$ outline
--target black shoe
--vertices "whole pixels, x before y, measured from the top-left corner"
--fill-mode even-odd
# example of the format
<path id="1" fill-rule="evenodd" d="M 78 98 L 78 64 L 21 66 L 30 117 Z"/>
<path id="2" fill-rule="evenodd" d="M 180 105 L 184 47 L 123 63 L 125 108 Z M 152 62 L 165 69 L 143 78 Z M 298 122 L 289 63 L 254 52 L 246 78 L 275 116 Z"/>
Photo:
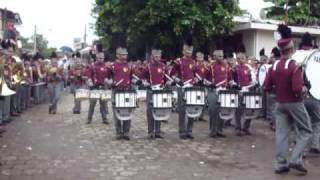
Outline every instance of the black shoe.
<path id="1" fill-rule="evenodd" d="M 189 139 L 193 139 L 195 138 L 191 135 L 189 134 L 185 136 Z"/>
<path id="2" fill-rule="evenodd" d="M 219 138 L 226 138 L 226 135 L 222 133 L 217 133 L 216 137 L 217 136 Z"/>
<path id="3" fill-rule="evenodd" d="M 102 123 L 106 125 L 109 125 L 109 122 L 106 120 L 105 119 Z"/>
<path id="4" fill-rule="evenodd" d="M 320 150 L 315 148 L 311 148 L 309 151 L 310 153 L 315 154 L 320 154 Z"/>
<path id="5" fill-rule="evenodd" d="M 162 139 L 164 138 L 160 135 L 155 135 L 155 138 Z"/>
<path id="6" fill-rule="evenodd" d="M 92 120 L 88 120 L 86 124 L 91 124 Z"/>
<path id="7" fill-rule="evenodd" d="M 251 136 L 253 134 L 248 130 L 243 130 L 243 134 L 246 136 Z"/>
<path id="8" fill-rule="evenodd" d="M 5 133 L 7 131 L 4 129 L 0 128 L 0 134 Z"/>
<path id="9" fill-rule="evenodd" d="M 217 134 L 210 134 L 209 137 L 213 138 L 217 138 Z"/>
<path id="10" fill-rule="evenodd" d="M 243 136 L 243 133 L 241 131 L 237 131 L 236 134 L 236 136 L 240 136 L 239 137 Z"/>
<path id="11" fill-rule="evenodd" d="M 307 174 L 308 172 L 306 168 L 301 164 L 296 164 L 290 163 L 289 166 L 290 169 L 294 169 L 304 174 Z"/>
<path id="12" fill-rule="evenodd" d="M 180 139 L 184 140 L 188 138 L 187 137 L 186 135 L 180 135 Z"/>
<path id="13" fill-rule="evenodd" d="M 282 167 L 282 168 L 275 170 L 275 174 L 282 174 L 290 172 L 290 168 L 286 167 Z"/>
<path id="14" fill-rule="evenodd" d="M 148 138 L 152 140 L 153 139 L 155 139 L 155 135 L 154 134 L 150 134 L 149 133 Z"/>
<path id="15" fill-rule="evenodd" d="M 123 138 L 124 140 L 129 141 L 130 139 L 130 137 L 126 135 L 124 135 Z"/>
<path id="16" fill-rule="evenodd" d="M 120 140 L 124 137 L 122 135 L 116 135 L 116 140 Z"/>
<path id="17" fill-rule="evenodd" d="M 48 113 L 51 114 L 52 114 L 52 107 L 50 105 L 49 108 Z"/>
<path id="18" fill-rule="evenodd" d="M 204 122 L 207 121 L 207 120 L 201 117 L 197 120 Z"/>

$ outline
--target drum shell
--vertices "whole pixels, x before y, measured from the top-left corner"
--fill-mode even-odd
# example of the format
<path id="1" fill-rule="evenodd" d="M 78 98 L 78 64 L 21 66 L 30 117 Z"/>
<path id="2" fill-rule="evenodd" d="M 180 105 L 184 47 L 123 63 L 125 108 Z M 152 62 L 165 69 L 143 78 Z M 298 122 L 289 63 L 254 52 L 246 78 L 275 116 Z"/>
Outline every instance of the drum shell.
<path id="1" fill-rule="evenodd" d="M 169 90 L 153 90 L 152 93 L 152 108 L 157 109 L 172 109 L 173 105 L 172 107 L 173 92 Z"/>
<path id="2" fill-rule="evenodd" d="M 117 108 L 136 108 L 137 106 L 137 96 L 136 91 L 132 90 L 117 90 L 113 92 L 114 103 L 114 107 Z"/>
<path id="3" fill-rule="evenodd" d="M 243 95 L 243 100 L 244 108 L 247 109 L 262 109 L 263 107 L 263 98 L 261 93 L 253 92 L 244 92 Z"/>
<path id="4" fill-rule="evenodd" d="M 230 109 L 234 109 L 239 107 L 239 91 L 229 90 L 222 90 L 220 91 L 219 92 L 219 98 L 220 108 Z"/>
<path id="5" fill-rule="evenodd" d="M 205 89 L 200 87 L 192 87 L 188 88 L 185 88 L 184 91 L 184 97 L 186 106 L 204 106 L 206 104 L 205 97 Z"/>
<path id="6" fill-rule="evenodd" d="M 75 93 L 75 99 L 80 100 L 82 100 L 89 99 L 90 95 L 90 91 L 86 89 L 77 89 Z"/>

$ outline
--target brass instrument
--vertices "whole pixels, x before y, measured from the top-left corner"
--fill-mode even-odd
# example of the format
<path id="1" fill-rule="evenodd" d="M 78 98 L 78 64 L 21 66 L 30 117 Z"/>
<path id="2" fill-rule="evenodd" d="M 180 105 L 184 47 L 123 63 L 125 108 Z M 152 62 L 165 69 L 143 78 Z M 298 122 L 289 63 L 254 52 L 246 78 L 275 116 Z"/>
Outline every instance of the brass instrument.
<path id="1" fill-rule="evenodd" d="M 12 77 L 12 84 L 15 86 L 19 86 L 25 78 L 24 77 L 24 68 L 22 63 L 16 63 L 13 65 L 12 72 L 13 76 Z"/>
<path id="2" fill-rule="evenodd" d="M 4 67 L 2 63 L 0 65 L 0 96 L 10 96 L 16 93 L 15 92 L 15 91 L 12 90 L 8 87 L 6 82 L 4 78 Z"/>

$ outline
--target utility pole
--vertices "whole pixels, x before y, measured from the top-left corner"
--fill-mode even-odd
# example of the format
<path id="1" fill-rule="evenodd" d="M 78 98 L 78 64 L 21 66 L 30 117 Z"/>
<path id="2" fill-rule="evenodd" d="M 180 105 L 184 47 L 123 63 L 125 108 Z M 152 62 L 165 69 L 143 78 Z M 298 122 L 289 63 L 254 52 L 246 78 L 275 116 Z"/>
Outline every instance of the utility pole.
<path id="1" fill-rule="evenodd" d="M 85 23 L 84 39 L 84 46 L 86 46 L 87 42 L 87 28 L 85 27 L 87 27 Z"/>
<path id="2" fill-rule="evenodd" d="M 34 54 L 36 54 L 37 50 L 37 28 L 35 24 L 34 29 L 34 40 L 33 38 L 34 42 Z"/>

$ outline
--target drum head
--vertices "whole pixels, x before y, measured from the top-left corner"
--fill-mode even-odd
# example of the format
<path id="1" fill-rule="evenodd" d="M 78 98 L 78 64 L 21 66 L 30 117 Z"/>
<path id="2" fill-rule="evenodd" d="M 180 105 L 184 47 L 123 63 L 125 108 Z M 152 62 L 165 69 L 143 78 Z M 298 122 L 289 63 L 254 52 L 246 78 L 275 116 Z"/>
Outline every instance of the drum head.
<path id="1" fill-rule="evenodd" d="M 313 52 L 315 50 L 298 50 L 292 55 L 292 59 L 296 61 L 297 64 L 302 65 Z"/>
<path id="2" fill-rule="evenodd" d="M 320 52 L 318 49 L 316 52 L 315 50 L 307 60 L 306 63 L 305 73 L 306 77 L 310 83 L 311 85 L 310 93 L 312 97 L 318 100 L 320 100 Z"/>
<path id="3" fill-rule="evenodd" d="M 268 64 L 264 64 L 260 66 L 258 73 L 258 82 L 261 87 L 263 86 L 267 73 L 270 67 L 272 67 L 272 65 Z"/>

